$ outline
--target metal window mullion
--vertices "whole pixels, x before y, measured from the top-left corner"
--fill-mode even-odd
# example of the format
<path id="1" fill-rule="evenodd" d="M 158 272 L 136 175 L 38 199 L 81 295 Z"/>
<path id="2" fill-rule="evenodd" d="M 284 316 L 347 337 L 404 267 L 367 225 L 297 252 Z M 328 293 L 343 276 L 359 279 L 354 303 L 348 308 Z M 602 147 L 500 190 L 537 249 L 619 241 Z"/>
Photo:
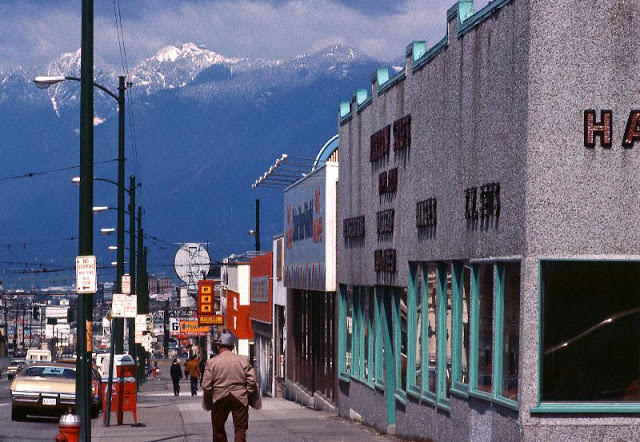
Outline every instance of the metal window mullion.
<path id="1" fill-rule="evenodd" d="M 417 271 L 417 265 L 414 263 L 409 263 L 409 270 L 408 303 L 408 310 L 407 319 L 408 323 L 407 332 L 407 380 L 406 385 L 408 389 L 415 386 L 416 361 L 417 331 L 417 327 L 413 327 L 417 319 L 417 304 L 416 297 L 420 295 L 417 292 L 417 283 L 416 279 Z"/>
<path id="2" fill-rule="evenodd" d="M 437 263 L 437 289 L 436 312 L 436 365 L 437 369 L 436 390 L 438 401 L 446 397 L 446 337 L 447 333 L 446 320 L 447 294 L 447 265 L 443 263 Z"/>
<path id="3" fill-rule="evenodd" d="M 502 395 L 502 376 L 503 354 L 503 340 L 504 299 L 505 267 L 503 263 L 496 263 L 494 267 L 494 321 L 493 332 L 494 336 L 493 373 L 493 397 L 495 398 Z"/>
<path id="4" fill-rule="evenodd" d="M 424 264 L 421 264 L 421 298 L 422 296 L 421 304 L 422 314 L 421 337 L 422 347 L 421 345 L 422 356 L 421 354 L 422 366 L 421 372 L 422 380 L 422 392 L 428 391 L 429 350 L 428 323 L 429 310 L 428 299 L 428 265 Z"/>
<path id="5" fill-rule="evenodd" d="M 397 288 L 393 287 L 391 290 L 392 302 L 392 313 L 393 323 L 392 327 L 393 331 L 393 353 L 395 368 L 395 377 L 396 381 L 395 388 L 396 391 L 401 391 L 402 385 L 402 371 L 401 362 L 402 358 L 401 351 L 401 341 L 402 337 L 401 326 L 400 296 Z"/>
<path id="6" fill-rule="evenodd" d="M 357 306 L 357 314 L 353 315 L 357 318 L 357 347 L 358 365 L 357 374 L 360 379 L 364 378 L 364 305 L 363 287 L 359 287 L 357 291 L 357 301 L 353 303 Z"/>
<path id="7" fill-rule="evenodd" d="M 452 337 L 452 387 L 461 378 L 462 336 L 462 329 L 463 325 L 462 320 L 462 292 L 464 272 L 464 265 L 460 262 L 453 262 L 452 265 Z"/>
<path id="8" fill-rule="evenodd" d="M 368 325 L 367 342 L 368 350 L 367 366 L 368 370 L 367 377 L 368 384 L 372 382 L 374 378 L 374 366 L 375 362 L 372 365 L 371 361 L 375 361 L 375 336 L 374 329 L 375 324 L 374 319 L 374 296 L 370 288 L 367 292 L 367 296 L 369 301 L 369 305 L 367 317 Z"/>
<path id="9" fill-rule="evenodd" d="M 360 364 L 358 347 L 359 343 L 359 330 L 358 311 L 359 287 L 354 287 L 353 290 L 351 304 L 352 307 L 351 312 L 351 328 L 352 332 L 351 339 L 351 377 L 359 377 L 359 366 Z"/>
<path id="10" fill-rule="evenodd" d="M 478 316 L 479 312 L 478 281 L 478 264 L 473 264 L 471 268 L 471 296 L 470 300 L 471 306 L 470 329 L 470 360 L 468 361 L 469 369 L 469 382 L 471 390 L 477 390 L 478 360 L 478 339 L 479 323 Z"/>
<path id="11" fill-rule="evenodd" d="M 382 303 L 382 299 L 384 294 L 382 288 L 378 286 L 374 286 L 375 310 L 375 322 L 376 326 L 375 333 L 375 374 L 376 372 L 375 381 L 378 385 L 383 385 L 384 375 L 383 334 L 383 324 L 384 318 L 381 309 L 383 308 Z"/>
<path id="12" fill-rule="evenodd" d="M 346 287 L 342 283 L 339 287 L 338 302 L 338 349 L 339 347 L 338 359 L 339 373 L 346 373 L 346 335 L 347 331 L 346 324 Z"/>

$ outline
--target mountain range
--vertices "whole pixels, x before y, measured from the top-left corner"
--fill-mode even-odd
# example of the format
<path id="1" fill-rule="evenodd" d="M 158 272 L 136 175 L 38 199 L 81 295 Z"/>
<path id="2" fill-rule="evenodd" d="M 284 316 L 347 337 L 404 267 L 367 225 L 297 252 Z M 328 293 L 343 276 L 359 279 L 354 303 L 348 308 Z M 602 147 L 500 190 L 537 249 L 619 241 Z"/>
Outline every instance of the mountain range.
<path id="1" fill-rule="evenodd" d="M 355 89 L 368 85 L 372 74 L 382 63 L 345 46 L 331 46 L 314 53 L 281 60 L 232 58 L 187 42 L 180 47 L 168 46 L 129 69 L 126 106 L 127 176 L 134 174 L 141 186 L 135 195 L 144 212 L 142 219 L 148 250 L 149 274 L 173 277 L 173 257 L 182 242 L 206 242 L 212 261 L 253 249 L 255 240 L 247 234 L 255 225 L 255 201 L 260 198 L 261 248 L 269 250 L 271 237 L 283 231 L 282 189 L 252 189 L 250 185 L 284 153 L 312 160 L 325 142 L 338 131 L 338 102 L 349 99 Z M 78 175 L 80 83 L 69 81 L 55 85 L 44 91 L 36 88 L 32 80 L 38 75 L 80 76 L 80 51 L 64 54 L 43 67 L 21 67 L 0 73 L 0 151 L 3 165 L 0 175 L 0 275 L 6 289 L 73 284 L 73 265 L 77 250 L 78 198 L 70 177 Z M 117 105 L 112 98 L 96 89 L 94 93 L 94 176 L 117 180 Z M 104 63 L 96 56 L 95 81 L 117 93 L 119 69 Z M 116 206 L 116 187 L 96 181 L 94 188 L 94 205 Z M 105 249 L 116 240 L 95 235 L 94 253 L 106 268 L 116 254 Z M 94 230 L 116 222 L 115 211 L 95 215 Z M 112 269 L 102 269 L 98 279 L 115 278 Z"/>

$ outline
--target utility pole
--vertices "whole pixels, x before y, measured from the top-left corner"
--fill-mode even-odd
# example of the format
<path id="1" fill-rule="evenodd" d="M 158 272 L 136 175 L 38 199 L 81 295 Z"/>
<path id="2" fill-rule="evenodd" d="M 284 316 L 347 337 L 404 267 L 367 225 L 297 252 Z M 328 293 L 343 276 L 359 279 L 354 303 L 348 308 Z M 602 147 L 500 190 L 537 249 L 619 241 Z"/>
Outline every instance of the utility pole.
<path id="1" fill-rule="evenodd" d="M 79 206 L 79 235 L 78 256 L 93 256 L 93 141 L 93 125 L 94 121 L 93 94 L 94 73 L 93 40 L 94 29 L 93 22 L 93 0 L 82 0 L 81 27 L 81 84 L 80 129 L 80 175 Z M 80 440 L 87 442 L 91 441 L 91 384 L 92 344 L 88 339 L 89 332 L 92 328 L 92 296 L 82 293 L 78 293 L 77 336 L 78 343 L 76 365 L 76 411 L 81 421 Z"/>

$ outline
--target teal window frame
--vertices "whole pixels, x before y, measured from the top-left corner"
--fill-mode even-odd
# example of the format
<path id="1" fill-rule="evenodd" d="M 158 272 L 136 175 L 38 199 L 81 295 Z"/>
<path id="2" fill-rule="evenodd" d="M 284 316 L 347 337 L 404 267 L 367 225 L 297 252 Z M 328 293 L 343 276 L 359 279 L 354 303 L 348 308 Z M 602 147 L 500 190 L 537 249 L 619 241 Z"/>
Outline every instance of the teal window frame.
<path id="1" fill-rule="evenodd" d="M 402 377 L 402 329 L 401 306 L 400 304 L 402 288 L 393 287 L 389 289 L 391 291 L 392 301 L 393 341 L 393 350 L 395 373 L 395 395 L 396 399 L 403 403 L 406 403 L 407 393 L 402 387 L 403 382 Z M 407 348 L 409 344 L 407 340 Z"/>
<path id="2" fill-rule="evenodd" d="M 493 285 L 493 318 L 492 337 L 493 341 L 492 362 L 493 367 L 492 374 L 492 389 L 490 393 L 477 389 L 478 373 L 479 296 L 479 280 L 478 263 L 472 265 L 471 288 L 471 338 L 469 367 L 470 375 L 470 382 L 468 392 L 469 396 L 490 401 L 516 411 L 519 410 L 518 402 L 506 398 L 501 395 L 503 368 L 503 358 L 502 351 L 504 327 L 504 288 L 505 262 L 500 261 L 496 262 L 485 262 L 484 265 L 493 265 L 494 280 Z"/>
<path id="3" fill-rule="evenodd" d="M 437 288 L 438 292 L 436 305 L 437 311 L 437 358 L 436 362 L 437 366 L 437 379 L 436 383 L 437 399 L 437 404 L 439 408 L 450 410 L 450 398 L 447 394 L 446 390 L 447 382 L 447 335 L 448 330 L 447 325 L 447 310 L 448 304 L 447 287 L 449 264 L 441 262 L 437 264 Z"/>
<path id="4" fill-rule="evenodd" d="M 383 287 L 375 286 L 374 289 L 374 302 L 375 306 L 374 315 L 374 320 L 376 325 L 375 332 L 375 351 L 374 362 L 375 370 L 374 383 L 375 387 L 381 390 L 385 389 L 384 353 L 383 330 L 383 314 L 382 309 L 384 308 L 382 304 L 385 291 Z"/>
<path id="5" fill-rule="evenodd" d="M 349 295 L 346 285 L 340 285 L 338 293 L 338 364 L 339 368 L 338 375 L 339 380 L 349 382 L 354 379 L 373 387 L 376 379 L 377 354 L 376 343 L 379 328 L 376 323 L 377 319 L 377 306 L 375 302 L 375 295 L 367 287 L 355 286 Z M 351 372 L 346 371 L 346 342 L 347 336 L 346 321 L 348 300 L 351 296 L 352 308 L 352 330 L 351 353 Z M 369 304 L 368 314 L 365 315 L 365 298 L 368 298 Z M 369 333 L 364 332 L 368 326 Z M 365 362 L 365 347 L 367 357 Z M 371 332 L 375 327 L 375 333 Z M 365 372 L 365 364 L 368 369 Z"/>
<path id="6" fill-rule="evenodd" d="M 421 388 L 415 383 L 415 375 L 417 368 L 416 364 L 417 342 L 417 327 L 412 326 L 417 323 L 417 298 L 422 297 L 422 293 L 418 293 L 418 263 L 409 263 L 409 271 L 407 300 L 408 304 L 408 323 L 407 368 L 407 393 L 415 397 L 420 398 L 421 392 Z M 421 354 L 421 365 L 424 366 L 424 360 Z M 424 346 L 424 342 L 422 342 L 421 351 Z M 420 330 L 424 329 L 420 326 Z"/>
<path id="7" fill-rule="evenodd" d="M 338 291 L 338 380 L 345 382 L 350 382 L 351 378 L 349 374 L 346 370 L 346 307 L 347 287 L 340 283 Z"/>
<path id="8" fill-rule="evenodd" d="M 431 262 L 427 263 L 411 262 L 409 266 L 408 303 L 408 324 L 413 324 L 417 322 L 417 300 L 420 296 L 422 313 L 421 320 L 421 387 L 415 383 L 416 363 L 415 358 L 417 351 L 417 329 L 412 326 L 408 326 L 407 341 L 407 377 L 406 381 L 407 389 L 406 394 L 441 409 L 449 411 L 451 402 L 446 393 L 447 381 L 447 309 L 448 305 L 447 288 L 448 271 L 449 263 L 443 262 Z M 428 324 L 429 320 L 428 269 L 430 265 L 436 266 L 436 287 L 437 293 L 435 309 L 436 315 L 436 360 L 437 374 L 435 392 L 429 391 L 429 359 Z M 453 336 L 454 320 L 452 311 L 451 331 L 452 337 L 452 365 L 453 363 Z M 452 304 L 454 300 L 455 287 L 452 280 Z M 418 293 L 418 278 L 421 278 L 420 291 Z M 452 265 L 452 272 L 456 269 Z"/>
<path id="9" fill-rule="evenodd" d="M 542 268 L 543 262 L 552 261 L 604 261 L 613 262 L 622 260 L 610 259 L 612 260 L 578 259 L 559 258 L 557 259 L 540 259 L 538 263 L 538 345 L 538 390 L 537 395 L 538 401 L 537 405 L 529 409 L 531 414 L 629 414 L 635 414 L 640 413 L 640 402 L 631 403 L 617 402 L 584 402 L 580 403 L 574 402 L 545 402 L 541 400 L 542 392 L 543 360 L 543 319 L 542 315 L 544 306 L 543 291 L 544 284 Z M 626 262 L 631 261 L 638 262 L 638 260 L 623 260 Z"/>
<path id="10" fill-rule="evenodd" d="M 463 398 L 468 398 L 469 384 L 457 380 L 461 378 L 462 372 L 463 324 L 463 303 L 464 281 L 464 272 L 465 266 L 464 262 L 458 261 L 452 261 L 452 268 L 453 273 L 452 278 L 453 301 L 452 308 L 452 378 L 451 393 L 459 396 Z M 470 359 L 467 362 L 467 370 L 469 370 Z"/>

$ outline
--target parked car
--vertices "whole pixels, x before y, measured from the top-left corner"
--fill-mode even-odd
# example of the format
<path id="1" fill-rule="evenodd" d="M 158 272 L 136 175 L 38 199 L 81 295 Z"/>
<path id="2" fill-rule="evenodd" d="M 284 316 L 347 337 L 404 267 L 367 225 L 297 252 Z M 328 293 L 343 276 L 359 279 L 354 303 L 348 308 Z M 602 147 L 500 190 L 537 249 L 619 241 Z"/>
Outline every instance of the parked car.
<path id="1" fill-rule="evenodd" d="M 12 383 L 10 389 L 12 404 L 12 411 L 11 416 L 12 420 L 19 421 L 25 419 L 28 414 L 48 416 L 59 416 L 65 413 L 69 407 L 74 407 L 75 401 L 76 368 L 74 364 L 63 362 L 49 362 L 32 363 L 24 367 L 15 378 Z M 101 392 L 100 377 L 96 370 L 92 370 L 92 418 L 97 417 L 101 406 Z"/>
<path id="2" fill-rule="evenodd" d="M 17 372 L 19 372 L 22 367 L 27 364 L 27 363 L 26 359 L 12 359 L 9 364 L 7 368 L 7 376 L 9 380 L 12 380 L 15 376 Z"/>

